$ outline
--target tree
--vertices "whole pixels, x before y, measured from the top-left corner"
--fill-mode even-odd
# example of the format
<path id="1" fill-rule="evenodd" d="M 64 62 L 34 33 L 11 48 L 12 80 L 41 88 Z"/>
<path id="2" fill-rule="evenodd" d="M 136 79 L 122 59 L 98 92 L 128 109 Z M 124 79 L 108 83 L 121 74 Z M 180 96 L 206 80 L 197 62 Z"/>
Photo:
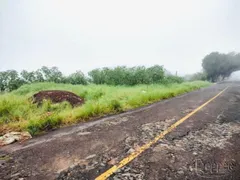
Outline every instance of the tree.
<path id="1" fill-rule="evenodd" d="M 157 83 L 157 82 L 159 83 L 162 79 L 163 81 L 164 75 L 164 71 L 163 66 L 156 65 L 154 66 L 153 66 L 147 69 L 147 73 L 149 74 L 151 84 L 152 83 Z"/>
<path id="2" fill-rule="evenodd" d="M 35 72 L 29 72 L 25 70 L 24 70 L 20 73 L 22 78 L 25 82 L 30 83 L 36 82 Z"/>
<path id="3" fill-rule="evenodd" d="M 1 91 L 11 91 L 18 88 L 19 87 L 24 84 L 24 81 L 20 79 L 20 78 L 17 71 L 13 70 L 6 70 L 8 71 L 1 72 L 0 75 L 0 87 Z"/>
<path id="4" fill-rule="evenodd" d="M 207 79 L 207 74 L 205 72 L 201 71 L 202 72 L 199 72 L 192 74 L 185 75 L 184 78 L 186 81 L 206 81 Z"/>
<path id="5" fill-rule="evenodd" d="M 240 69 L 240 55 L 235 53 L 221 54 L 218 52 L 213 52 L 206 56 L 205 56 L 202 62 L 202 66 L 207 75 L 207 79 L 213 82 L 215 82 L 218 80 L 223 80 L 231 75 L 231 73 L 235 71 Z"/>
<path id="6" fill-rule="evenodd" d="M 35 70 L 35 78 L 36 82 L 44 82 L 44 76 L 39 68 L 36 72 Z"/>
<path id="7" fill-rule="evenodd" d="M 88 73 L 89 77 L 90 76 L 92 82 L 96 84 L 104 84 L 105 82 L 105 76 L 102 70 L 100 69 L 95 69 L 93 70 L 89 72 Z"/>
<path id="8" fill-rule="evenodd" d="M 86 85 L 87 84 L 87 80 L 83 73 L 79 70 L 80 71 L 76 71 L 76 72 L 69 75 L 66 79 L 66 83 L 75 84 L 82 84 Z"/>
<path id="9" fill-rule="evenodd" d="M 63 82 L 64 78 L 62 72 L 56 67 L 49 68 L 45 66 L 44 66 L 40 69 L 39 73 L 40 71 L 43 75 L 43 77 L 45 81 L 59 83 Z"/>
<path id="10" fill-rule="evenodd" d="M 6 87 L 6 72 L 0 72 L 0 91 L 5 91 Z"/>

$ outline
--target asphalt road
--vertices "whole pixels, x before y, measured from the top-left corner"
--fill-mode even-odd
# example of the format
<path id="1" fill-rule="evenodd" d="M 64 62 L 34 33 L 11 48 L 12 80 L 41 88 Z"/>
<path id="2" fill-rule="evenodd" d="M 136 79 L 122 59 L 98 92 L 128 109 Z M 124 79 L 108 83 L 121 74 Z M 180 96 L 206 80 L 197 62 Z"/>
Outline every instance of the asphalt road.
<path id="1" fill-rule="evenodd" d="M 123 179 L 142 179 L 153 180 L 164 179 L 168 180 L 183 179 L 203 179 L 234 180 L 240 179 L 240 82 L 224 82 L 170 99 L 163 101 L 141 108 L 117 115 L 104 118 L 87 123 L 60 129 L 32 139 L 23 143 L 18 143 L 0 148 L 0 179 L 40 179 L 94 179 L 103 174 L 112 167 L 117 167 L 122 160 L 129 157 L 157 137 L 173 124 L 190 114 L 197 108 L 218 94 L 220 95 L 214 99 L 169 132 L 162 138 L 158 140 L 120 168 L 115 168 L 114 173 L 107 178 L 116 180 Z M 230 87 L 220 94 L 219 93 L 229 86 Z"/>

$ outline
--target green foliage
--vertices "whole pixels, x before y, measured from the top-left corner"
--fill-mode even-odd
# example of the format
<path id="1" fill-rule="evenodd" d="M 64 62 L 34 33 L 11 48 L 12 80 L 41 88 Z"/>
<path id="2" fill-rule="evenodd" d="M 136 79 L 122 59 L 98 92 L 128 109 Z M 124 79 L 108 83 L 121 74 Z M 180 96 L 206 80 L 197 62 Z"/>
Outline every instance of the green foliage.
<path id="1" fill-rule="evenodd" d="M 191 81 L 206 81 L 207 79 L 207 74 L 204 72 L 198 72 L 196 73 L 195 73 L 191 75 L 187 75 L 185 78 L 186 80 Z"/>
<path id="2" fill-rule="evenodd" d="M 21 75 L 24 81 L 28 83 L 36 82 L 35 72 L 31 71 L 33 72 L 29 72 L 25 70 L 24 69 L 21 73 Z"/>
<path id="3" fill-rule="evenodd" d="M 50 115 L 52 116 L 48 116 L 42 119 L 40 119 L 30 120 L 26 128 L 30 134 L 34 135 L 40 132 L 41 131 L 51 130 L 52 129 L 57 127 L 61 124 L 62 118 L 57 115 Z"/>
<path id="4" fill-rule="evenodd" d="M 163 84 L 180 83 L 184 82 L 184 78 L 177 76 L 171 75 L 169 75 L 165 77 L 162 81 Z"/>
<path id="5" fill-rule="evenodd" d="M 143 66 L 138 66 L 130 68 L 128 68 L 124 66 L 120 66 L 113 68 L 109 68 L 95 69 L 89 72 L 88 74 L 91 78 L 91 82 L 98 84 L 119 85 L 129 85 L 146 84 L 161 83 L 161 82 L 164 78 L 164 70 L 162 66 L 161 66 L 156 65 L 149 68 L 147 68 Z"/>
<path id="6" fill-rule="evenodd" d="M 149 83 L 146 84 L 152 83 L 150 84 L 156 83 L 160 83 L 164 78 L 164 70 L 162 66 L 154 65 L 156 66 L 153 66 L 149 68 L 146 69 L 146 73 L 145 77 L 146 75 L 149 79 Z"/>
<path id="7" fill-rule="evenodd" d="M 111 100 L 110 105 L 110 107 L 113 111 L 120 112 L 122 111 L 122 107 L 120 102 L 117 100 Z"/>
<path id="8" fill-rule="evenodd" d="M 87 74 L 91 77 L 87 78 L 81 71 L 77 71 L 73 73 L 68 76 L 64 76 L 60 70 L 56 67 L 49 68 L 44 66 L 36 71 L 29 72 L 24 70 L 19 74 L 15 71 L 10 71 L 0 72 L 0 91 L 11 91 L 16 89 L 20 87 L 21 85 L 39 82 L 50 82 L 70 84 L 76 85 L 81 84 L 85 85 L 89 83 L 99 84 L 116 85 L 126 85 L 131 86 L 140 84 L 175 83 L 179 83 L 183 82 L 181 77 L 166 75 L 165 74 L 166 71 L 162 66 L 157 65 L 147 68 L 143 66 L 138 66 L 129 68 L 124 66 L 120 66 L 113 68 L 107 68 L 107 67 L 100 69 L 94 69 Z"/>
<path id="9" fill-rule="evenodd" d="M 213 52 L 206 56 L 205 56 L 202 62 L 202 66 L 207 75 L 207 79 L 213 82 L 215 82 L 219 80 L 223 80 L 231 75 L 231 73 L 240 69 L 240 54 L 231 53 L 227 54 L 221 54 L 217 52 Z"/>
<path id="10" fill-rule="evenodd" d="M 120 112 L 124 111 L 168 98 L 200 88 L 210 84 L 206 82 L 199 81 L 197 82 L 187 82 L 179 84 L 174 83 L 165 85 L 160 84 L 129 86 L 119 86 L 97 85 L 92 84 L 88 85 L 73 85 L 67 84 L 45 83 L 39 83 L 23 85 L 18 89 L 14 91 L 0 95 L 0 133 L 10 130 L 18 131 L 27 130 L 32 134 L 34 134 L 64 125 L 76 123 L 82 121 L 86 121 L 93 117 L 99 117 L 108 114 Z M 35 93 L 41 90 L 48 90 L 50 89 L 66 90 L 71 91 L 80 96 L 85 98 L 85 104 L 79 107 L 73 108 L 70 104 L 66 102 L 55 104 L 53 104 L 49 101 L 44 101 L 40 107 L 35 104 L 32 104 L 30 97 Z"/>
<path id="11" fill-rule="evenodd" d="M 44 66 L 38 71 L 42 73 L 45 80 L 45 81 L 50 82 L 60 83 L 63 82 L 63 75 L 61 71 L 58 71 L 60 70 L 56 67 L 49 68 L 45 66 Z"/>
<path id="12" fill-rule="evenodd" d="M 25 83 L 20 79 L 17 71 L 13 70 L 7 70 L 9 71 L 0 72 L 0 91 L 11 91 L 18 88 L 19 87 L 23 84 Z"/>
<path id="13" fill-rule="evenodd" d="M 85 85 L 87 84 L 87 80 L 83 73 L 80 71 L 78 71 L 74 73 L 69 75 L 66 79 L 66 82 L 72 84 L 81 84 Z"/>
<path id="14" fill-rule="evenodd" d="M 14 90 L 18 88 L 24 84 L 27 84 L 39 82 L 53 82 L 58 83 L 79 84 L 87 84 L 87 79 L 81 71 L 78 71 L 68 76 L 63 76 L 62 72 L 57 69 L 59 68 L 55 67 L 49 68 L 45 66 L 44 66 L 36 71 L 27 72 L 29 71 L 23 70 L 19 75 L 16 70 L 11 70 L 0 72 L 0 92 L 3 91 L 10 91 Z"/>

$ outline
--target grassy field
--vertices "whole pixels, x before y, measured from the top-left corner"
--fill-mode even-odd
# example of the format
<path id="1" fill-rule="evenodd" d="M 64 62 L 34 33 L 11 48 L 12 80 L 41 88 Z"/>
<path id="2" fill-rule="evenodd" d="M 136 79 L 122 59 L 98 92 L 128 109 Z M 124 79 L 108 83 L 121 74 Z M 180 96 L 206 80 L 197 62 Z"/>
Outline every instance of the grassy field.
<path id="1" fill-rule="evenodd" d="M 155 102 L 160 100 L 169 98 L 204 87 L 209 85 L 211 83 L 200 81 L 194 82 L 185 82 L 180 84 L 158 85 L 141 85 L 129 87 L 125 86 L 89 85 L 74 85 L 50 83 L 40 83 L 25 85 L 10 93 L 0 95 L 0 134 L 10 131 L 28 131 L 33 135 L 54 128 L 85 121 L 95 117 L 100 117 L 104 115 L 117 113 Z M 85 104 L 79 107 L 73 108 L 67 102 L 56 104 L 52 104 L 48 101 L 44 102 L 42 106 L 37 106 L 36 104 L 32 104 L 29 98 L 35 93 L 41 90 L 65 90 L 73 92 L 85 99 Z"/>

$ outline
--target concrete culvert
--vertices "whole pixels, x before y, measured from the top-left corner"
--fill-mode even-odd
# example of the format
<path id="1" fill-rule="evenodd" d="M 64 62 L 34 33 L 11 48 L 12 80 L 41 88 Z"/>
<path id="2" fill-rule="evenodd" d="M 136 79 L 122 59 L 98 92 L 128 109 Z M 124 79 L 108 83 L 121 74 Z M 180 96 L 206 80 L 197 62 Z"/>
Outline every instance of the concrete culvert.
<path id="1" fill-rule="evenodd" d="M 57 90 L 49 90 L 45 91 L 41 91 L 33 95 L 33 103 L 41 104 L 45 98 L 45 100 L 51 100 L 52 103 L 60 103 L 66 101 L 68 102 L 74 107 L 82 105 L 84 103 L 84 99 L 71 92 L 67 91 Z"/>

